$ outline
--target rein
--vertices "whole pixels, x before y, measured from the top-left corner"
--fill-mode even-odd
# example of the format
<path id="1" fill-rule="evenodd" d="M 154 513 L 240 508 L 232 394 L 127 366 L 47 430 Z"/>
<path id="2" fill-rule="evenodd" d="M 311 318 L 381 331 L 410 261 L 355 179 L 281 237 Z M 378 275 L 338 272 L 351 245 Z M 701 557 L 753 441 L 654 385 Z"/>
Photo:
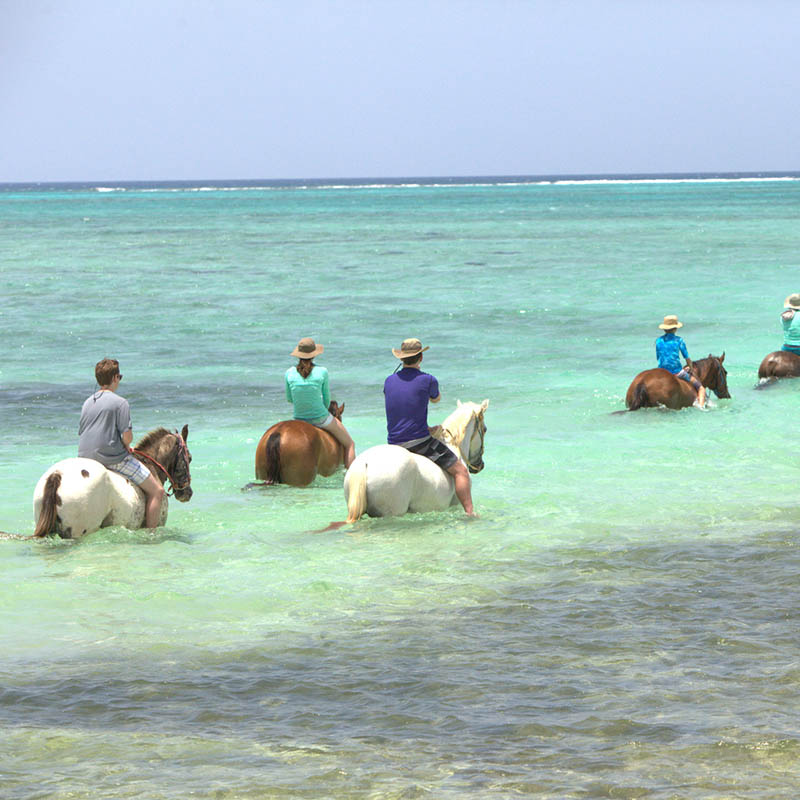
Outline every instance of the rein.
<path id="1" fill-rule="evenodd" d="M 191 482 L 189 463 L 186 453 L 186 446 L 182 438 L 179 434 L 175 433 L 176 443 L 180 452 L 183 457 L 186 468 L 186 482 L 181 485 L 177 485 L 173 476 L 163 465 L 150 455 L 141 450 L 133 449 L 130 451 L 135 455 L 148 461 L 161 470 L 165 474 L 168 481 L 170 483 L 171 491 L 164 490 L 168 496 L 172 496 L 176 490 L 180 491 L 189 487 Z"/>

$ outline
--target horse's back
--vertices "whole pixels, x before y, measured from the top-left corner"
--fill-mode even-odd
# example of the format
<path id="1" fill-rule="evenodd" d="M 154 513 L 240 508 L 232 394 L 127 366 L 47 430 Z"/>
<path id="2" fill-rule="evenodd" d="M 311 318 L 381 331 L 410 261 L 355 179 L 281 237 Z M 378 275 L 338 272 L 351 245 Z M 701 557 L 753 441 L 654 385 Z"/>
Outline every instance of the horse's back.
<path id="1" fill-rule="evenodd" d="M 775 351 L 766 355 L 759 366 L 758 375 L 759 378 L 771 378 L 800 377 L 800 356 L 794 353 L 787 351 Z"/>
<path id="2" fill-rule="evenodd" d="M 275 424 L 264 433 L 256 449 L 255 470 L 257 479 L 273 483 L 284 483 L 301 487 L 309 485 L 319 473 L 326 476 L 333 474 L 341 462 L 340 447 L 332 435 L 303 420 L 287 420 Z"/>
<path id="3" fill-rule="evenodd" d="M 626 407 L 630 410 L 637 410 L 644 407 L 655 407 L 661 405 L 676 409 L 691 406 L 696 398 L 696 394 L 689 384 L 666 370 L 659 367 L 641 371 L 632 381 L 626 394 Z"/>
<path id="4" fill-rule="evenodd" d="M 364 471 L 366 479 L 366 514 L 374 517 L 397 516 L 410 512 L 423 512 L 447 509 L 455 500 L 453 479 L 431 460 L 413 453 L 400 446 L 387 444 L 373 447 L 361 453 L 352 464 L 344 478 L 344 493 L 349 505 L 351 487 L 354 483 L 354 477 Z"/>
<path id="5" fill-rule="evenodd" d="M 130 528 L 138 528 L 143 524 L 145 506 L 144 493 L 122 476 L 107 469 L 104 465 L 92 459 L 76 457 L 57 462 L 44 473 L 35 487 L 33 502 L 34 521 L 38 521 L 41 512 L 45 486 L 49 477 L 55 472 L 59 472 L 60 480 L 57 490 L 58 504 L 58 532 L 66 538 L 78 538 L 110 525 L 118 525 Z M 162 506 L 162 524 L 166 521 L 167 507 L 166 498 Z"/>

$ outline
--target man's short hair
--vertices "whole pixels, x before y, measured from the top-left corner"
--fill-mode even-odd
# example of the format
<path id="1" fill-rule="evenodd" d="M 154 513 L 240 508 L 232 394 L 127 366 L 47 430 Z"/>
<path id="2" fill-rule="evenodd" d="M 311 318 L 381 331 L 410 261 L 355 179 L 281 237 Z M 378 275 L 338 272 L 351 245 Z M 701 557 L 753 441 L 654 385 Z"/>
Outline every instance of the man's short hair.
<path id="1" fill-rule="evenodd" d="M 106 386 L 110 385 L 115 376 L 119 373 L 119 363 L 117 359 L 104 358 L 96 364 L 95 373 L 97 383 L 101 386 Z"/>
<path id="2" fill-rule="evenodd" d="M 418 363 L 422 358 L 422 352 L 420 352 L 415 355 L 410 357 L 401 359 L 402 363 L 406 366 L 412 366 Z"/>

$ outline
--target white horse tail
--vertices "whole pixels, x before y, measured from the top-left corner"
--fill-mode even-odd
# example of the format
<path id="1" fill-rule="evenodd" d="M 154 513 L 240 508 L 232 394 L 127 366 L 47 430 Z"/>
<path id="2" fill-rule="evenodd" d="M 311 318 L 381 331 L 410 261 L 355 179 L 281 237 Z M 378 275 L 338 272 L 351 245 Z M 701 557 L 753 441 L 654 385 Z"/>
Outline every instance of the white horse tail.
<path id="1" fill-rule="evenodd" d="M 34 538 L 46 536 L 56 531 L 57 510 L 57 506 L 61 504 L 61 498 L 58 496 L 57 491 L 61 484 L 62 476 L 59 471 L 53 471 L 48 477 L 45 484 L 42 497 L 42 504 L 39 516 L 35 530 L 33 534 Z"/>
<path id="2" fill-rule="evenodd" d="M 367 510 L 367 464 L 366 460 L 358 459 L 350 468 L 348 472 L 348 510 L 347 523 L 353 523 L 359 520 Z"/>

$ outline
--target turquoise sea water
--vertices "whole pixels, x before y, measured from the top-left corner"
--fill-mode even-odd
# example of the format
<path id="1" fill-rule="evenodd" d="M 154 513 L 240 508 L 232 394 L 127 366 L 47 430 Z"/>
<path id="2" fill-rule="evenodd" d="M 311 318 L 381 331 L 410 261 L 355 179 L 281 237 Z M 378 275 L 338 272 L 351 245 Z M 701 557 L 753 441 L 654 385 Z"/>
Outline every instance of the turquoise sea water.
<path id="1" fill-rule="evenodd" d="M 172 502 L 167 527 L 155 534 L 108 528 L 79 542 L 0 540 L 0 782 L 3 798 L 589 798 L 794 798 L 800 773 L 799 509 L 795 423 L 800 381 L 754 392 L 760 358 L 779 347 L 782 299 L 800 288 L 800 182 L 763 180 L 271 187 L 6 187 L 0 194 L 3 356 L 0 362 L 0 530 L 30 535 L 32 487 L 50 463 L 75 453 L 79 406 L 93 388 L 93 364 L 104 355 L 119 358 L 136 437 L 157 426 L 190 427 L 194 497 L 187 506 Z M 281 380 L 296 341 L 307 334 L 324 343 L 334 399 L 346 401 L 345 422 L 360 450 L 384 440 L 381 382 L 396 364 L 389 350 L 411 335 L 430 345 L 424 366 L 440 379 L 443 401 L 430 415 L 438 423 L 460 400 L 488 400 L 485 470 L 472 481 L 478 522 L 452 512 L 357 523 L 334 532 L 312 533 L 345 516 L 340 473 L 311 487 L 240 491 L 252 479 L 255 445 L 266 428 L 288 414 Z M 714 400 L 711 409 L 614 415 L 634 374 L 653 365 L 658 322 L 677 312 L 692 357 L 724 353 L 732 400 Z"/>

